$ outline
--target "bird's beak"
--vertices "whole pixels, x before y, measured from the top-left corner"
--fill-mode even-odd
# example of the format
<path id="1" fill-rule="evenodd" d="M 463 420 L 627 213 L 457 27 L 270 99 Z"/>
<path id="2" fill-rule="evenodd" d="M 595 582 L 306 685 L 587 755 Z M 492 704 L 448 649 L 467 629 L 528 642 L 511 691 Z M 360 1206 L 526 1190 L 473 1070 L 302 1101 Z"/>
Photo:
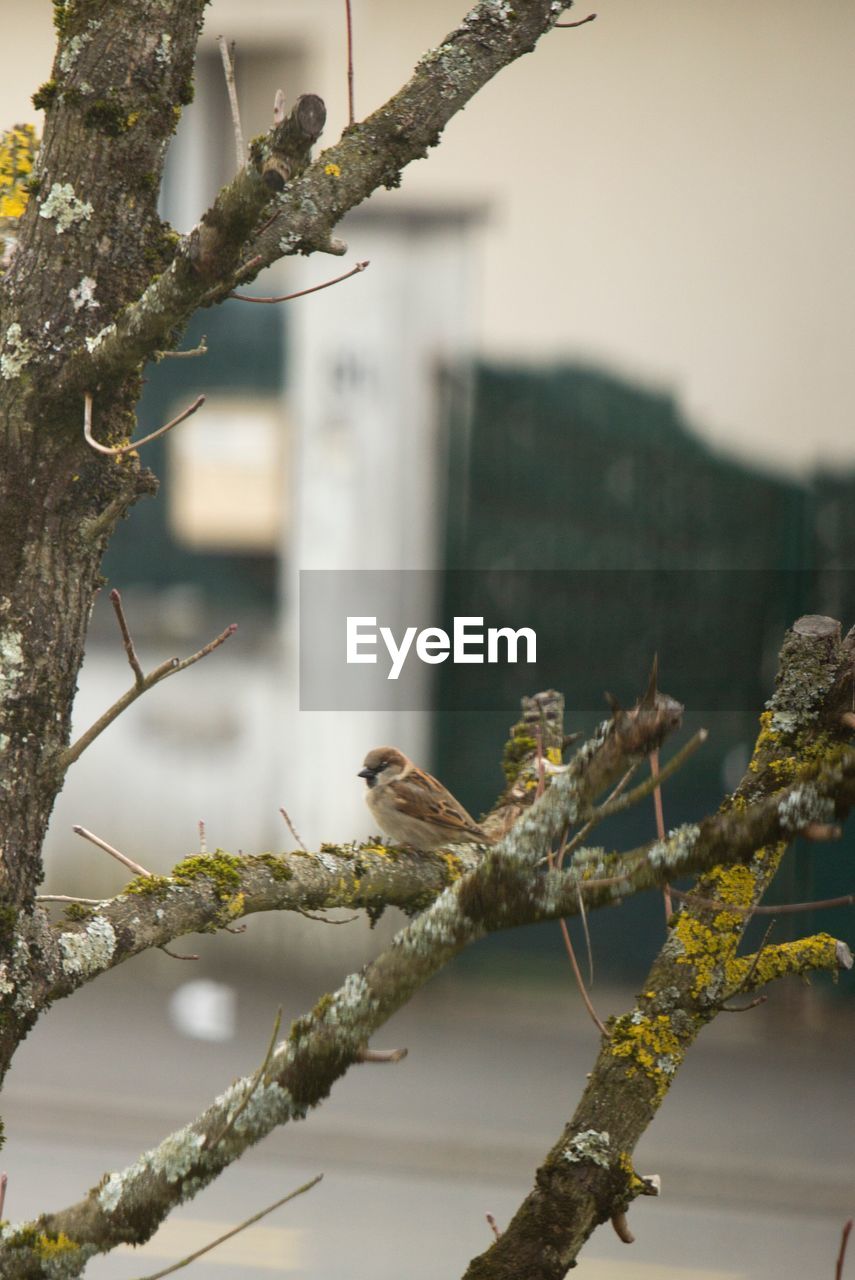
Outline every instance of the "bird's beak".
<path id="1" fill-rule="evenodd" d="M 374 770 L 368 768 L 363 768 L 356 776 L 363 778 L 368 779 L 375 777 L 376 775 Z"/>

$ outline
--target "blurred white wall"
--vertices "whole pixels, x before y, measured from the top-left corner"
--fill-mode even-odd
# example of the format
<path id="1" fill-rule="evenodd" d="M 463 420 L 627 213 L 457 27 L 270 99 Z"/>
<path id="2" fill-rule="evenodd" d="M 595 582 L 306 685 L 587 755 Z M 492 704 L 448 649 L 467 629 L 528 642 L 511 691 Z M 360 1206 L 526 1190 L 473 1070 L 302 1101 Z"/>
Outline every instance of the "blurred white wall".
<path id="1" fill-rule="evenodd" d="M 826 0 L 819 11 L 798 0 L 757 0 L 729 11 L 687 0 L 606 0 L 593 24 L 550 34 L 533 53 L 503 73 L 449 126 L 438 152 L 405 172 L 402 192 L 382 199 L 486 202 L 492 214 L 481 244 L 483 273 L 475 320 L 476 345 L 487 355 L 541 359 L 585 355 L 630 374 L 677 388 L 700 430 L 741 454 L 791 469 L 819 457 L 851 461 L 855 365 L 849 356 L 855 320 L 853 225 L 855 218 L 855 168 L 850 161 L 854 97 L 855 6 L 845 0 Z M 329 103 L 328 141 L 345 123 L 344 5 L 335 0 L 215 0 L 207 12 L 206 40 L 224 32 L 244 46 L 296 46 L 304 59 L 306 83 L 283 85 L 289 97 L 311 88 Z M 465 12 L 466 0 L 354 0 L 357 114 L 366 114 L 401 84 L 424 49 L 436 44 Z M 28 94 L 51 70 L 50 5 L 4 0 L 7 19 L 0 93 L 0 122 L 34 118 Z"/>

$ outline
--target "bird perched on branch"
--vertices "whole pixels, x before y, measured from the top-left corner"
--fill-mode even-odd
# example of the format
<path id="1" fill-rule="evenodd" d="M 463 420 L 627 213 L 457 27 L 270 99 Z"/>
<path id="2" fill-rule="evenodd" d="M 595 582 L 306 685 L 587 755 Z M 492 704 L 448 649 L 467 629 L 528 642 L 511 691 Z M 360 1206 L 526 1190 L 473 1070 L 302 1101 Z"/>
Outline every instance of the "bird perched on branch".
<path id="1" fill-rule="evenodd" d="M 383 831 L 395 841 L 424 852 L 459 843 L 476 843 L 490 845 L 493 841 L 440 782 L 419 768 L 400 751 L 392 747 L 380 747 L 369 752 L 358 775 L 366 780 L 366 803 Z"/>

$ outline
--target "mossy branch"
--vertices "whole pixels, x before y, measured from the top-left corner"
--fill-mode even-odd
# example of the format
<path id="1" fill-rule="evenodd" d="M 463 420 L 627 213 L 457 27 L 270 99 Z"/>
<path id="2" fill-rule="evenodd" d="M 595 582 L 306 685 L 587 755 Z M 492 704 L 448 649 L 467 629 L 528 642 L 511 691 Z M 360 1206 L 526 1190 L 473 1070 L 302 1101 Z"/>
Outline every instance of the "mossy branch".
<path id="1" fill-rule="evenodd" d="M 62 369 L 56 387 L 63 393 L 114 384 L 135 370 L 156 350 L 165 349 L 197 308 L 225 298 L 234 286 L 240 260 L 253 262 L 252 274 L 286 255 L 344 251 L 332 241 L 332 231 L 344 214 L 382 186 L 398 186 L 402 169 L 438 143 L 443 128 L 497 72 L 531 49 L 573 0 L 518 0 L 512 7 L 481 0 L 443 42 L 421 59 L 410 81 L 369 119 L 348 129 L 336 146 L 324 153 L 300 176 L 307 157 L 307 133 L 321 121 L 323 103 L 311 94 L 300 100 L 288 121 L 272 129 L 254 149 L 250 162 L 221 193 L 195 230 L 179 242 L 172 264 Z M 271 208 L 267 226 L 258 231 L 259 216 Z M 305 122 L 309 100 L 314 105 L 309 129 Z"/>
<path id="2" fill-rule="evenodd" d="M 716 1016 L 730 996 L 789 973 L 821 969 L 835 971 L 852 963 L 848 946 L 824 935 L 742 958 L 735 955 L 751 914 L 744 910 L 758 901 L 774 874 L 787 843 L 810 822 L 843 815 L 854 800 L 855 752 L 843 745 L 850 733 L 842 715 L 852 698 L 853 632 L 841 643 L 839 624 L 829 618 L 811 616 L 797 620 L 782 646 L 775 692 L 762 717 L 755 749 L 745 777 L 719 814 L 696 827 L 694 842 L 682 833 L 688 856 L 683 870 L 698 869 L 694 860 L 701 845 L 712 862 L 698 884 L 698 895 L 717 904 L 714 909 L 689 901 L 671 920 L 667 938 L 651 969 L 635 1008 L 610 1023 L 610 1038 L 604 1042 L 576 1112 L 537 1171 L 534 1186 L 499 1239 L 467 1269 L 466 1280 L 503 1280 L 510 1275 L 537 1275 L 540 1280 L 562 1280 L 597 1224 L 621 1216 L 644 1185 L 632 1168 L 632 1152 L 662 1102 L 686 1054 L 700 1031 Z M 676 833 L 662 843 L 665 857 Z M 659 856 L 650 850 L 644 856 L 648 864 Z"/>

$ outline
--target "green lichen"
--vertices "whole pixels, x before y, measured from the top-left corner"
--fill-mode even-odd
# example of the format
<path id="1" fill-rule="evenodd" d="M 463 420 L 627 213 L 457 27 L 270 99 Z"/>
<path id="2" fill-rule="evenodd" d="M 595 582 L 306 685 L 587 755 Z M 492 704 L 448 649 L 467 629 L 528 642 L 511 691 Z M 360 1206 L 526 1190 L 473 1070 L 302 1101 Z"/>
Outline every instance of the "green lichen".
<path id="1" fill-rule="evenodd" d="M 317 1022 L 323 1021 L 334 1005 L 334 996 L 328 993 L 320 997 L 311 1011 L 307 1014 L 294 1020 L 290 1028 L 288 1038 L 289 1042 L 294 1044 L 300 1041 L 307 1034 L 314 1029 Z"/>
<path id="2" fill-rule="evenodd" d="M 534 738 L 521 733 L 511 737 L 505 745 L 502 761 L 502 768 L 508 785 L 513 786 L 525 761 L 536 752 L 537 744 Z"/>
<path id="3" fill-rule="evenodd" d="M 171 882 L 168 877 L 157 875 L 143 875 L 135 878 L 124 888 L 123 894 L 164 897 L 171 886 Z"/>
<path id="4" fill-rule="evenodd" d="M 94 908 L 81 903 L 71 903 L 64 911 L 65 918 L 71 921 L 82 921 L 90 919 L 94 913 Z"/>
<path id="5" fill-rule="evenodd" d="M 52 79 L 43 83 L 39 88 L 32 96 L 31 100 L 34 106 L 38 110 L 48 110 L 54 102 L 59 91 L 58 81 Z"/>
<path id="6" fill-rule="evenodd" d="M 118 137 L 125 133 L 132 125 L 130 118 L 117 98 L 112 96 L 97 99 L 88 106 L 84 112 L 83 117 L 84 122 L 88 127 L 96 129 L 110 137 Z"/>
<path id="7" fill-rule="evenodd" d="M 194 855 L 184 859 L 173 868 L 171 875 L 173 882 L 180 885 L 190 885 L 200 877 L 209 880 L 214 886 L 221 901 L 225 901 L 233 897 L 241 887 L 242 859 L 218 849 L 214 854 Z"/>
<path id="8" fill-rule="evenodd" d="M 282 882 L 287 882 L 293 878 L 293 872 L 286 862 L 283 857 L 270 853 L 255 855 L 252 861 L 263 865 L 275 880 Z"/>

